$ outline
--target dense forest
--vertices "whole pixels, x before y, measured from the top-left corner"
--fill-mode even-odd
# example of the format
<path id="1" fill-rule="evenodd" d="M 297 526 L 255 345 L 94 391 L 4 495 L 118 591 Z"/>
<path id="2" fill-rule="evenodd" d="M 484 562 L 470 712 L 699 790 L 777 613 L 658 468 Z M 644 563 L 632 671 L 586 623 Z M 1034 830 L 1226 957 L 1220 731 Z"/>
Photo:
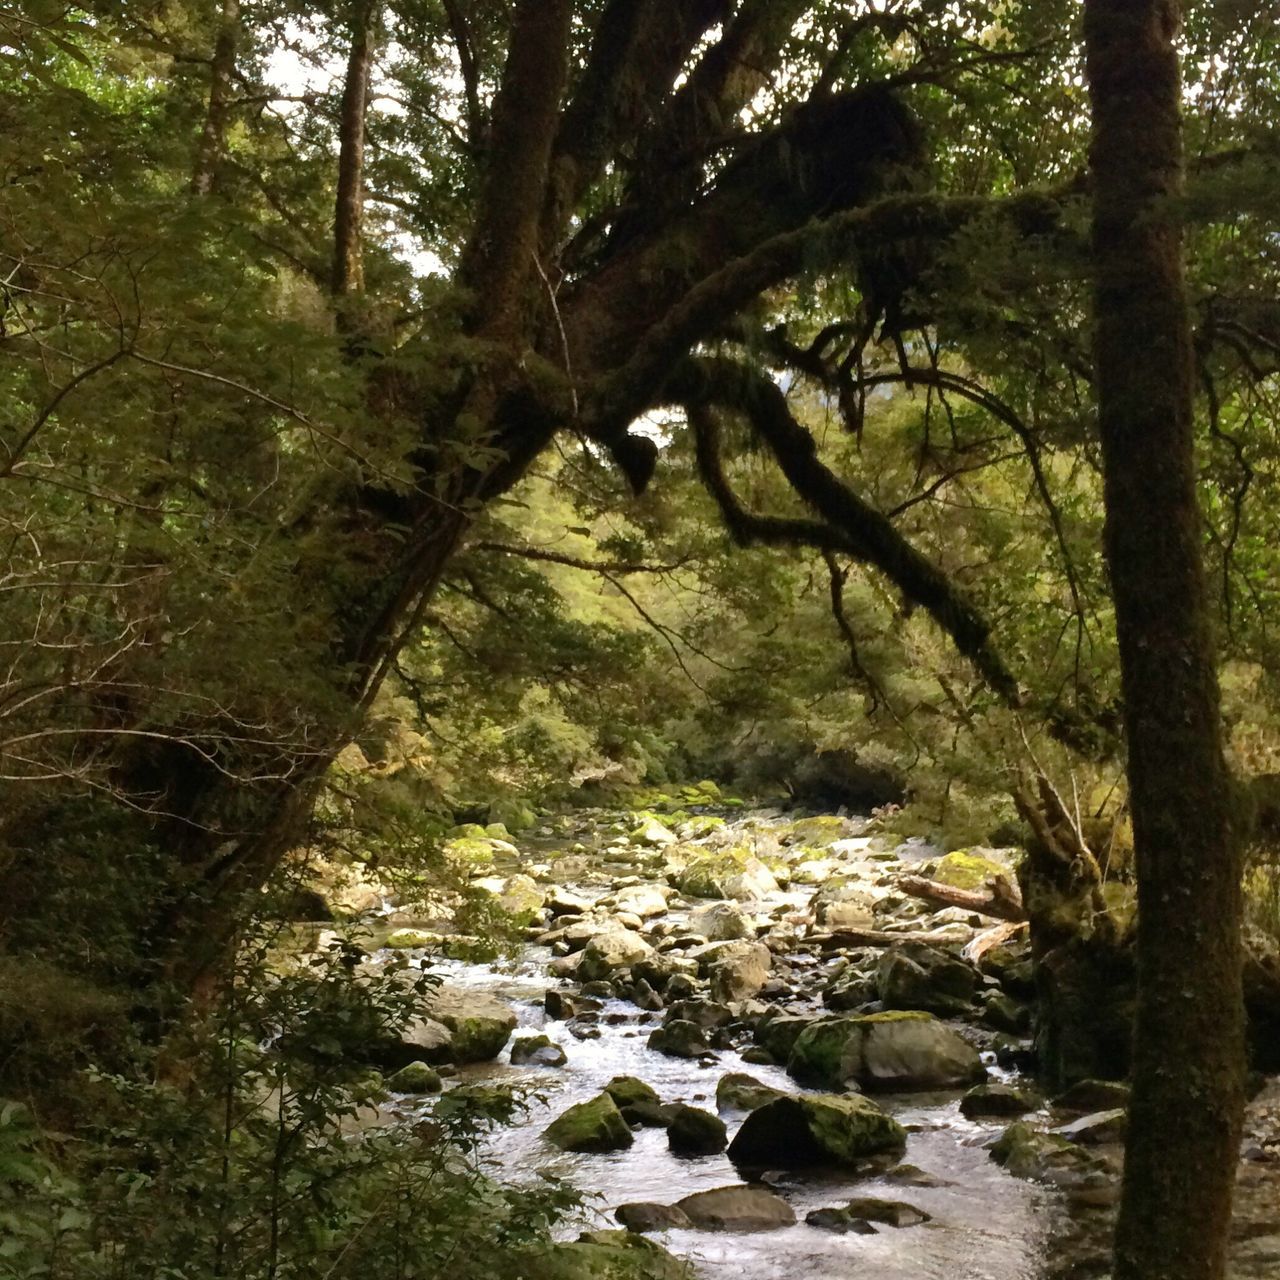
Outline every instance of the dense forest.
<path id="1" fill-rule="evenodd" d="M 1260 1280 L 1280 1266 L 1280 13 L 1274 0 L 857 0 L 17 0 L 0 10 L 0 1127 L 0 1276 L 93 1280 L 415 1280 L 827 1276 Z"/>

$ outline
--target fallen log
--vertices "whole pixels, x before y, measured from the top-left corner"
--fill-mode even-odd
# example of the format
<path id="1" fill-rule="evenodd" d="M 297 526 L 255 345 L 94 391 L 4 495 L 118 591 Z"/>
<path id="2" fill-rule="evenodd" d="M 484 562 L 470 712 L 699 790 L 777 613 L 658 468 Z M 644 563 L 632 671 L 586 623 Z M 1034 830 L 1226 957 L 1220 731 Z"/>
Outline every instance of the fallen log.
<path id="1" fill-rule="evenodd" d="M 908 895 L 948 906 L 958 907 L 995 918 L 1016 923 L 1026 920 L 1027 915 L 1016 886 L 1003 877 L 996 877 L 981 891 L 966 890 L 914 875 L 901 875 L 895 885 Z"/>
<path id="2" fill-rule="evenodd" d="M 827 934 L 810 934 L 807 940 L 816 943 L 824 950 L 831 950 L 847 947 L 889 947 L 912 943 L 919 943 L 937 946 L 962 944 L 965 940 L 956 936 L 955 927 L 951 926 L 949 931 L 945 928 L 937 931 L 893 932 L 872 929 L 842 928 Z"/>

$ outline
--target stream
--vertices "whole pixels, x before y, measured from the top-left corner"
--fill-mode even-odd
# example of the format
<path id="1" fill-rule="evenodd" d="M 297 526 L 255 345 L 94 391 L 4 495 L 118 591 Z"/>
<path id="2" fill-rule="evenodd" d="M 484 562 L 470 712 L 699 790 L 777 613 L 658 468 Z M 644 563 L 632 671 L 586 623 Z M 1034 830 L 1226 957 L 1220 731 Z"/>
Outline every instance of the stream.
<path id="1" fill-rule="evenodd" d="M 1056 1187 L 1006 1173 L 988 1150 L 1011 1118 L 967 1119 L 960 1112 L 961 1089 L 942 1092 L 877 1092 L 874 1100 L 909 1132 L 904 1161 L 930 1176 L 905 1182 L 886 1171 L 861 1174 L 833 1169 L 766 1173 L 763 1178 L 795 1209 L 797 1225 L 768 1231 L 665 1230 L 653 1237 L 709 1280 L 775 1280 L 779 1277 L 873 1277 L 877 1280 L 1059 1280 L 1102 1275 L 1113 1209 L 1072 1205 Z M 523 1182 L 544 1170 L 567 1178 L 588 1194 L 588 1228 L 616 1228 L 614 1209 L 630 1202 L 672 1203 L 691 1193 L 742 1183 L 743 1177 L 725 1154 L 674 1156 L 661 1127 L 637 1128 L 631 1148 L 599 1154 L 561 1152 L 544 1137 L 546 1126 L 569 1106 L 595 1098 L 614 1076 L 635 1076 L 652 1086 L 664 1103 L 686 1103 L 715 1113 L 717 1080 L 734 1071 L 791 1094 L 806 1092 L 778 1065 L 742 1059 L 751 1036 L 722 1037 L 711 1052 L 695 1057 L 671 1057 L 645 1044 L 665 1014 L 603 992 L 591 1012 L 560 1021 L 546 1012 L 548 990 L 579 998 L 583 982 L 548 973 L 556 954 L 546 940 L 574 916 L 560 916 L 511 962 L 473 963 L 422 955 L 419 962 L 455 989 L 499 998 L 513 1009 L 518 1023 L 512 1039 L 541 1033 L 565 1050 L 563 1067 L 510 1064 L 510 1043 L 496 1060 L 460 1067 L 444 1084 L 515 1083 L 533 1094 L 523 1121 L 496 1133 L 488 1155 L 501 1178 Z M 617 917 L 611 899 L 631 887 L 666 883 L 658 865 L 666 850 L 632 849 L 600 815 L 583 814 L 567 829 L 547 830 L 501 854 L 488 875 L 521 873 L 590 901 L 602 922 Z M 848 838 L 817 850 L 788 851 L 785 815 L 768 812 L 733 817 L 727 830 L 749 833 L 754 849 L 774 853 L 773 866 L 816 859 L 837 862 L 840 876 L 865 881 L 876 894 L 876 926 L 891 930 L 950 929 L 960 941 L 992 926 L 953 908 L 940 911 L 891 893 L 892 875 L 907 866 L 931 868 L 940 852 L 922 843 Z M 759 1000 L 780 1003 L 787 1014 L 823 1015 L 823 989 L 848 960 L 821 952 L 811 940 L 816 884 L 794 883 L 738 905 L 753 917 L 759 936 L 776 947 L 774 975 L 787 989 Z M 1260 1280 L 1280 1274 L 1280 1168 L 1268 1147 L 1255 1148 L 1265 1159 L 1242 1168 L 1243 1223 L 1232 1280 Z M 806 1212 L 847 1202 L 854 1195 L 905 1201 L 931 1218 L 919 1226 L 900 1228 L 879 1224 L 873 1234 L 841 1234 L 804 1223 Z M 630 924 L 676 952 L 701 901 L 674 894 L 666 911 Z M 1010 1059 L 1011 1041 L 964 1019 L 950 1023 L 981 1050 L 990 1080 L 1035 1087 L 996 1061 Z M 394 1119 L 411 1122 L 432 1106 L 432 1098 L 396 1097 L 386 1109 Z M 1280 1085 L 1273 1081 L 1263 1100 L 1263 1130 L 1280 1139 Z M 1113 1170 L 1119 1169 L 1121 1146 L 1115 1142 L 1090 1149 Z M 1021 1118 L 1043 1129 L 1063 1120 L 1044 1107 Z M 561 856 L 567 834 L 592 843 L 586 855 Z M 721 1112 L 731 1138 L 745 1113 Z"/>

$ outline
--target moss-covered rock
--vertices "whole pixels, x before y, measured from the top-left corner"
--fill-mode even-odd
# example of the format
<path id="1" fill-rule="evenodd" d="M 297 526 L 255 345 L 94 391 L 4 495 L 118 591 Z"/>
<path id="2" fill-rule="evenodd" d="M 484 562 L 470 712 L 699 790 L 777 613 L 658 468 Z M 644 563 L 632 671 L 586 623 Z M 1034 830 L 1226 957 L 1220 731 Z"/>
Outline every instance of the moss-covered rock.
<path id="1" fill-rule="evenodd" d="M 887 950 L 877 965 L 876 980 L 878 996 L 884 1008 L 890 1010 L 920 1010 L 948 1016 L 969 1012 L 980 975 L 976 968 L 958 956 L 940 948 L 922 944 L 907 944 Z"/>
<path id="2" fill-rule="evenodd" d="M 768 1103 L 787 1096 L 784 1092 L 766 1084 L 745 1073 L 732 1072 L 725 1075 L 717 1082 L 716 1099 L 718 1109 L 725 1111 L 752 1111 Z"/>
<path id="3" fill-rule="evenodd" d="M 628 1148 L 634 1143 L 631 1131 L 611 1096 L 603 1092 L 597 1097 L 570 1107 L 544 1131 L 546 1138 L 564 1151 L 596 1153 Z"/>
<path id="4" fill-rule="evenodd" d="M 728 1148 L 731 1159 L 747 1167 L 797 1168 L 819 1165 L 854 1166 L 872 1156 L 901 1151 L 906 1143 L 906 1130 L 868 1098 L 860 1095 L 814 1095 L 782 1096 L 751 1111 Z"/>
<path id="5" fill-rule="evenodd" d="M 641 1235 L 620 1230 L 586 1232 L 577 1242 L 553 1244 L 523 1251 L 513 1260 L 510 1274 L 524 1280 L 694 1280 L 694 1273 L 690 1265 Z"/>
<path id="6" fill-rule="evenodd" d="M 1007 866 L 974 850 L 959 850 L 943 856 L 931 878 L 941 883 L 965 890 L 976 891 L 982 889 L 985 884 L 997 877 L 1011 879 L 1011 872 Z"/>
<path id="7" fill-rule="evenodd" d="M 604 1092 L 610 1096 L 619 1108 L 640 1103 L 659 1105 L 661 1101 L 659 1094 L 648 1084 L 634 1076 L 615 1076 L 604 1088 Z"/>
<path id="8" fill-rule="evenodd" d="M 568 1060 L 564 1049 L 544 1034 L 517 1038 L 512 1045 L 510 1057 L 512 1065 L 525 1065 L 559 1067 L 565 1065 Z"/>
<path id="9" fill-rule="evenodd" d="M 438 948 L 442 937 L 436 933 L 420 929 L 406 927 L 394 930 L 386 937 L 384 945 L 389 948 L 406 950 L 411 949 Z"/>
<path id="10" fill-rule="evenodd" d="M 675 1154 L 682 1156 L 700 1156 L 714 1154 L 724 1150 L 728 1142 L 726 1125 L 718 1117 L 705 1110 L 679 1103 L 674 1108 L 667 1129 L 669 1149 Z"/>
<path id="11" fill-rule="evenodd" d="M 773 871 L 747 847 L 736 847 L 697 856 L 675 875 L 680 890 L 689 896 L 715 899 L 730 898 L 742 901 L 760 900 L 778 891 L 779 885 Z"/>
<path id="12" fill-rule="evenodd" d="M 844 818 L 832 815 L 821 815 L 796 820 L 781 836 L 789 843 L 810 848 L 824 848 L 839 840 L 855 836 L 861 831 L 861 825 Z"/>
<path id="13" fill-rule="evenodd" d="M 1088 1175 L 1107 1171 L 1104 1162 L 1067 1138 L 1057 1134 L 1044 1132 L 1023 1121 L 1018 1121 L 1009 1126 L 991 1148 L 990 1155 L 994 1161 L 1015 1177 L 1047 1182 L 1065 1189 L 1077 1184 Z"/>
<path id="14" fill-rule="evenodd" d="M 1039 1100 L 1027 1092 L 1010 1085 L 999 1083 L 988 1083 L 976 1086 L 968 1091 L 960 1101 L 961 1114 L 970 1119 L 1019 1116 L 1038 1109 Z"/>
<path id="15" fill-rule="evenodd" d="M 407 1064 L 391 1076 L 387 1081 L 387 1086 L 392 1092 L 416 1095 L 439 1093 L 442 1088 L 442 1080 L 439 1074 L 425 1062 L 416 1061 Z"/>
<path id="16" fill-rule="evenodd" d="M 821 1087 L 854 1087 L 871 1090 L 900 1091 L 956 1088 L 982 1081 L 986 1074 L 977 1051 L 960 1036 L 925 1012 L 887 1012 L 862 1016 L 821 1018 L 810 1024 L 797 1038 L 788 1062 L 788 1070 L 798 1081 Z"/>

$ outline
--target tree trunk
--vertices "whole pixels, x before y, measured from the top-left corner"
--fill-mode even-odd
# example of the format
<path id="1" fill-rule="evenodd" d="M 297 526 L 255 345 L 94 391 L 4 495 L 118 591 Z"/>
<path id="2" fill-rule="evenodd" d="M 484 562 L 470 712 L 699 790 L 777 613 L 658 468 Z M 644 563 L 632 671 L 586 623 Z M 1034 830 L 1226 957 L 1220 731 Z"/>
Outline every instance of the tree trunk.
<path id="1" fill-rule="evenodd" d="M 213 191 L 217 163 L 224 146 L 239 33 L 239 0 L 222 0 L 219 28 L 212 58 L 208 104 L 192 174 L 191 187 L 193 194 L 204 196 Z"/>
<path id="2" fill-rule="evenodd" d="M 1125 1180 L 1116 1239 L 1115 1280 L 1216 1280 L 1223 1276 L 1242 1110 L 1243 1042 L 1240 869 L 1230 818 L 1231 786 L 1222 751 L 1218 689 L 1201 552 L 1193 446 L 1193 358 L 1175 203 L 1182 187 L 1180 78 L 1174 42 L 1178 16 L 1174 0 L 1085 0 L 1085 43 L 1092 108 L 1093 248 L 1095 273 L 1095 365 L 1105 479 L 1106 541 L 1120 651 L 1139 895 L 1138 984 L 1132 1099 Z"/>
<path id="3" fill-rule="evenodd" d="M 364 198 L 364 157 L 367 102 L 373 61 L 372 34 L 374 23 L 374 5 L 361 0 L 355 7 L 341 109 L 339 133 L 340 147 L 335 215 L 334 256 L 332 274 L 332 291 L 337 298 L 363 290 L 362 233 Z"/>

